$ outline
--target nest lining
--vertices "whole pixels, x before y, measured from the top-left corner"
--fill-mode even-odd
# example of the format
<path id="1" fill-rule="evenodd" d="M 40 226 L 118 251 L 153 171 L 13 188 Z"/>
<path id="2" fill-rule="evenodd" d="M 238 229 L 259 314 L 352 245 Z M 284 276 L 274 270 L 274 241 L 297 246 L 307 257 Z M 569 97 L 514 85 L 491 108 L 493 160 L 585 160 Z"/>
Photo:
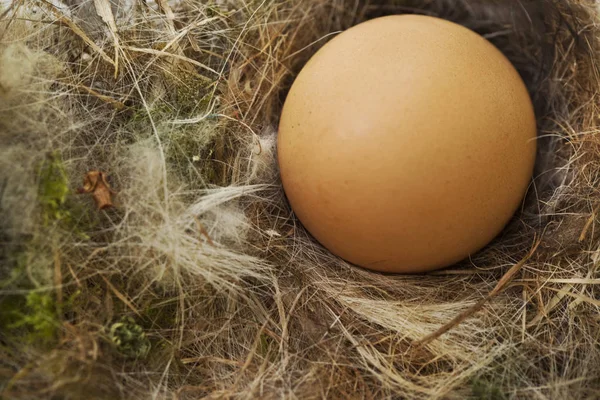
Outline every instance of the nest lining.
<path id="1" fill-rule="evenodd" d="M 577 1 L 385 1 L 319 0 L 189 2 L 107 2 L 117 29 L 99 15 L 96 2 L 13 4 L 0 11 L 0 155 L 2 266 L 1 308 L 13 317 L 1 319 L 2 391 L 11 397 L 121 398 L 199 398 L 203 397 L 308 398 L 592 398 L 600 395 L 600 372 L 597 211 L 600 156 L 597 134 L 598 40 L 596 4 Z M 286 92 L 303 63 L 335 33 L 374 16 L 418 12 L 455 21 L 487 37 L 514 63 L 530 90 L 538 118 L 539 151 L 534 182 L 522 209 L 496 241 L 469 260 L 433 274 L 413 276 L 382 275 L 353 267 L 328 253 L 306 233 L 292 215 L 278 181 L 275 151 L 277 121 Z M 114 208 L 98 212 L 90 198 L 73 193 L 90 170 L 106 171 L 117 194 Z"/>

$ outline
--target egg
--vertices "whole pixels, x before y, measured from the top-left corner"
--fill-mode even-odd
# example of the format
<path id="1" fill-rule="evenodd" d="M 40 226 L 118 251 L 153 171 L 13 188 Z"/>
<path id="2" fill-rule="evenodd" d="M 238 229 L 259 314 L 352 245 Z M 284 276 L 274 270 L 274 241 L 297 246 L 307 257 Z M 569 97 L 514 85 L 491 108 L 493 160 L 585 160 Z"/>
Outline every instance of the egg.
<path id="1" fill-rule="evenodd" d="M 500 233 L 519 207 L 530 183 L 536 152 L 536 121 L 531 99 L 519 74 L 506 57 L 487 40 L 465 27 L 434 17 L 411 15 L 398 15 L 374 19 L 355 26 L 340 34 L 317 51 L 300 72 L 287 95 L 280 120 L 277 148 L 282 185 L 292 209 L 305 228 L 329 251 L 353 264 L 377 271 L 400 273 L 418 273 L 442 268 L 463 260 L 484 247 Z"/>

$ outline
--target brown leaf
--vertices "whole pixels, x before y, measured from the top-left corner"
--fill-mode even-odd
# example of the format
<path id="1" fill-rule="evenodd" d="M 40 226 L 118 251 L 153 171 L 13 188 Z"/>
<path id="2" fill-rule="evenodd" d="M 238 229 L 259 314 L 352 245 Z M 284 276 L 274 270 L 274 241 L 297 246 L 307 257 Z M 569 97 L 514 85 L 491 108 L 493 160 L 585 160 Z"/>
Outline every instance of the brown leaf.
<path id="1" fill-rule="evenodd" d="M 91 193 L 95 201 L 97 206 L 101 210 L 115 206 L 112 202 L 112 195 L 115 193 L 110 187 L 106 179 L 106 174 L 100 171 L 95 170 L 87 173 L 86 177 L 84 179 L 84 186 L 77 191 L 80 193 Z"/>

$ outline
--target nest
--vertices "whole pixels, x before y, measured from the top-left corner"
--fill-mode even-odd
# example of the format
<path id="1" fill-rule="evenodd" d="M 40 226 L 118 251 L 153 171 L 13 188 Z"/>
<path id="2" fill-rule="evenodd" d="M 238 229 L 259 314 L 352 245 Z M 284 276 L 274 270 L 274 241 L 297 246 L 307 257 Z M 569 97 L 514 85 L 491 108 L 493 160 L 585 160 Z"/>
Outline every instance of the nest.
<path id="1" fill-rule="evenodd" d="M 600 140 L 598 135 L 600 35 L 596 3 L 576 0 L 318 0 L 124 1 L 0 2 L 0 310 L 0 389 L 4 398 L 174 399 L 211 398 L 548 398 L 600 398 L 599 231 Z M 529 88 L 538 115 L 539 151 L 534 180 L 523 207 L 498 239 L 467 261 L 427 275 L 384 275 L 357 268 L 328 253 L 299 224 L 287 204 L 278 178 L 275 150 L 277 122 L 287 90 L 307 59 L 337 32 L 373 17 L 401 13 L 431 14 L 465 25 L 489 39 L 513 62 Z"/>

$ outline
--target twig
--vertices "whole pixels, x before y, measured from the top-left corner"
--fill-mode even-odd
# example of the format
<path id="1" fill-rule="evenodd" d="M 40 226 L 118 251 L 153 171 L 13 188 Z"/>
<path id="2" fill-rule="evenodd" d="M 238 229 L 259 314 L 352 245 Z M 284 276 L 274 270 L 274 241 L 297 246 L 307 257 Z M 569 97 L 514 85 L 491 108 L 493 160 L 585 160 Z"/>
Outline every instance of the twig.
<path id="1" fill-rule="evenodd" d="M 83 287 L 82 286 L 81 282 L 75 273 L 72 267 L 68 262 L 67 265 L 67 266 L 71 274 L 75 280 L 76 283 L 79 288 Z"/>
<path id="2" fill-rule="evenodd" d="M 135 52 L 150 54 L 158 56 L 170 57 L 190 63 L 208 71 L 213 73 L 218 74 L 218 72 L 208 66 L 188 57 L 183 56 L 178 54 L 172 53 L 162 50 L 151 49 L 147 48 L 143 48 L 131 46 L 122 46 L 123 49 Z M 201 76 L 206 80 L 213 81 L 207 77 Z"/>
<path id="3" fill-rule="evenodd" d="M 526 256 L 507 271 L 499 281 L 492 291 L 489 292 L 487 296 L 480 300 L 474 305 L 465 311 L 459 314 L 449 322 L 445 324 L 437 330 L 421 339 L 413 342 L 412 347 L 416 349 L 419 349 L 428 344 L 464 321 L 479 310 L 492 298 L 499 294 L 508 284 L 521 269 L 537 249 L 541 241 L 537 240 L 532 247 Z"/>
<path id="4" fill-rule="evenodd" d="M 104 280 L 108 287 L 115 295 L 117 297 L 129 308 L 137 315 L 141 317 L 140 313 L 135 307 L 127 298 L 127 297 L 120 292 L 102 275 L 99 276 Z"/>
<path id="5" fill-rule="evenodd" d="M 548 289 L 574 298 L 580 301 L 581 302 L 586 302 L 595 306 L 598 307 L 600 306 L 600 300 L 593 299 L 593 298 L 576 293 L 574 293 L 560 289 L 549 287 Z"/>
<path id="6" fill-rule="evenodd" d="M 578 242 L 582 242 L 586 239 L 589 229 L 592 225 L 595 220 L 597 215 L 600 208 L 600 205 L 597 205 L 592 212 L 585 225 L 579 237 Z"/>
<path id="7" fill-rule="evenodd" d="M 56 250 L 54 254 L 54 284 L 56 287 L 56 301 L 60 310 L 62 307 L 63 297 L 62 282 L 61 259 L 59 250 Z"/>
<path id="8" fill-rule="evenodd" d="M 89 94 L 94 96 L 103 101 L 112 105 L 116 110 L 122 110 L 126 108 L 124 103 L 111 97 L 102 94 L 91 88 L 81 84 L 77 84 L 76 87 L 83 90 Z"/>
<path id="9" fill-rule="evenodd" d="M 212 246 L 215 247 L 215 244 L 206 230 L 200 220 L 196 217 L 194 217 L 197 224 L 198 229 L 202 235 L 206 238 L 208 243 Z"/>
<path id="10" fill-rule="evenodd" d="M 241 367 L 245 364 L 241 361 L 228 359 L 218 357 L 204 356 L 195 357 L 185 358 L 181 359 L 181 362 L 186 365 L 189 364 L 195 364 L 203 361 L 210 362 L 216 362 L 222 364 L 230 365 L 235 366 Z"/>
<path id="11" fill-rule="evenodd" d="M 527 329 L 537 324 L 542 318 L 547 317 L 550 312 L 558 306 L 564 297 L 574 288 L 573 284 L 565 284 L 560 290 L 546 305 L 542 305 L 540 309 L 536 315 L 532 320 L 527 323 Z"/>

